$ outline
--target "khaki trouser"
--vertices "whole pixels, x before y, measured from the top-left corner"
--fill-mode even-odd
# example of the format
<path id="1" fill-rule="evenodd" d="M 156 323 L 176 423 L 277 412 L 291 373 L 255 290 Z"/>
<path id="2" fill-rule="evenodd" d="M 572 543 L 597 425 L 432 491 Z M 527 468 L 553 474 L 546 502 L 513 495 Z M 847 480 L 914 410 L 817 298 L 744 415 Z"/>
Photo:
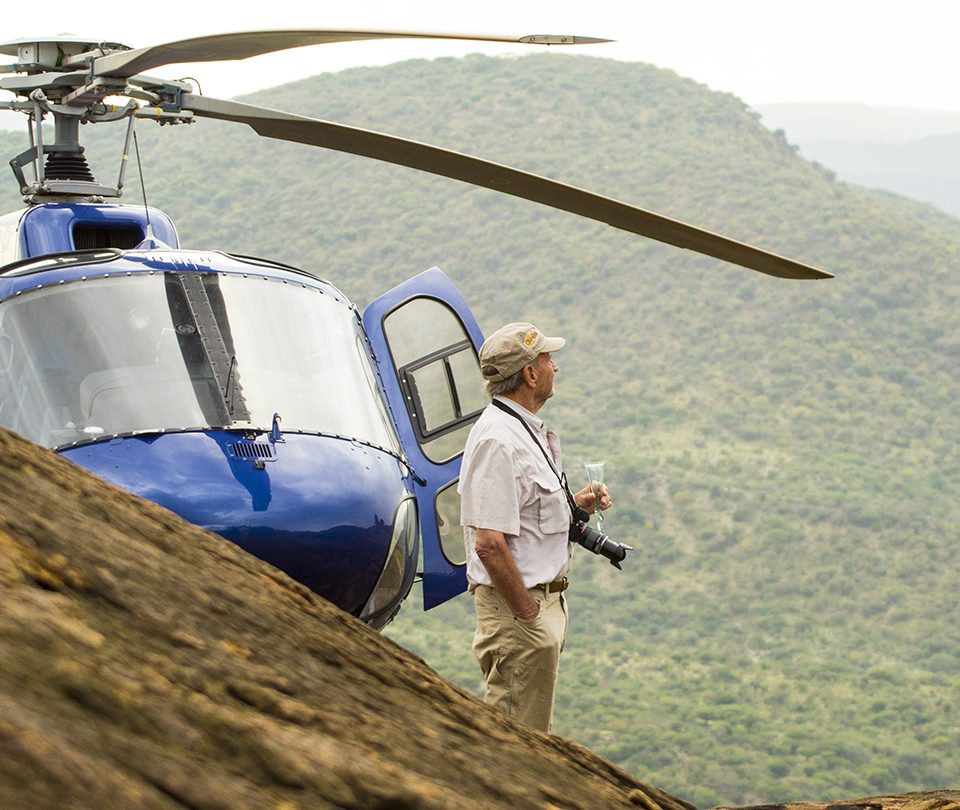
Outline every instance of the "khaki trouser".
<path id="1" fill-rule="evenodd" d="M 566 602 L 562 593 L 546 593 L 543 588 L 533 588 L 528 591 L 541 607 L 536 619 L 527 621 L 517 618 L 495 588 L 480 585 L 474 591 L 477 621 L 473 649 L 484 676 L 484 698 L 487 703 L 539 730 L 549 732 L 551 728 L 560 653 L 565 642 L 568 620 Z"/>

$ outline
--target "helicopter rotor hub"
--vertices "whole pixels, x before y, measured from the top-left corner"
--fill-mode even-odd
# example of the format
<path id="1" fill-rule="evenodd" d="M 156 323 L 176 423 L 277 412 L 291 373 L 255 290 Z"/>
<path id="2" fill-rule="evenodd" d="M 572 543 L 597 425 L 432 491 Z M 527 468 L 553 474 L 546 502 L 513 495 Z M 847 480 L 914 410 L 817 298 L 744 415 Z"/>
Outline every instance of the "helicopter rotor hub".
<path id="1" fill-rule="evenodd" d="M 30 75 L 48 72 L 63 72 L 88 70 L 92 59 L 114 52 L 131 50 L 130 45 L 65 36 L 48 39 L 27 38 L 0 44 L 0 54 L 17 57 L 16 72 L 25 73 Z"/>

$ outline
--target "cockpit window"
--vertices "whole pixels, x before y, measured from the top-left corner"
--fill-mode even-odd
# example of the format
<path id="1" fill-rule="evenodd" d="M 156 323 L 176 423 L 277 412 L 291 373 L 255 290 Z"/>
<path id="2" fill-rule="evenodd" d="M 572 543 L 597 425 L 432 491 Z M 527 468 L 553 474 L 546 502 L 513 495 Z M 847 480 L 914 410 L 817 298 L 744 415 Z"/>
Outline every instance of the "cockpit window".
<path id="1" fill-rule="evenodd" d="M 105 435 L 218 427 L 270 429 L 274 413 L 281 414 L 283 430 L 336 434 L 395 449 L 397 443 L 371 379 L 367 356 L 357 352 L 358 323 L 351 309 L 315 287 L 259 277 L 188 273 L 98 278 L 31 292 L 0 304 L 0 424 L 50 448 Z"/>

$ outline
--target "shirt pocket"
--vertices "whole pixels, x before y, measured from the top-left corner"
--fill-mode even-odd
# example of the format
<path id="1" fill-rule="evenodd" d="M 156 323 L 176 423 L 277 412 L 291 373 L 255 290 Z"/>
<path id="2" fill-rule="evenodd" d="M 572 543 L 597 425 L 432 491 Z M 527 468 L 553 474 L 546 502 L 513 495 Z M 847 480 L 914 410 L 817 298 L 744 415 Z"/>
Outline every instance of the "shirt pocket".
<path id="1" fill-rule="evenodd" d="M 567 533 L 569 529 L 571 518 L 565 494 L 557 477 L 553 475 L 544 473 L 535 476 L 534 481 L 538 498 L 539 518 L 539 528 L 545 534 Z"/>

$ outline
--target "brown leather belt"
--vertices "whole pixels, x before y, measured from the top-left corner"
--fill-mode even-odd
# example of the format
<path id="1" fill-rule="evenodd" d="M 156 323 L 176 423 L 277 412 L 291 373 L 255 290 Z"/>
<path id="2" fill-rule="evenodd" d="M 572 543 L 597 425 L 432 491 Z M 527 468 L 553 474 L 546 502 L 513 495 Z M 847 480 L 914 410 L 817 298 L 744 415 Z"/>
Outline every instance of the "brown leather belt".
<path id="1" fill-rule="evenodd" d="M 538 586 L 546 592 L 551 593 L 564 592 L 569 586 L 569 582 L 566 576 L 560 579 L 549 583 L 544 583 Z"/>

